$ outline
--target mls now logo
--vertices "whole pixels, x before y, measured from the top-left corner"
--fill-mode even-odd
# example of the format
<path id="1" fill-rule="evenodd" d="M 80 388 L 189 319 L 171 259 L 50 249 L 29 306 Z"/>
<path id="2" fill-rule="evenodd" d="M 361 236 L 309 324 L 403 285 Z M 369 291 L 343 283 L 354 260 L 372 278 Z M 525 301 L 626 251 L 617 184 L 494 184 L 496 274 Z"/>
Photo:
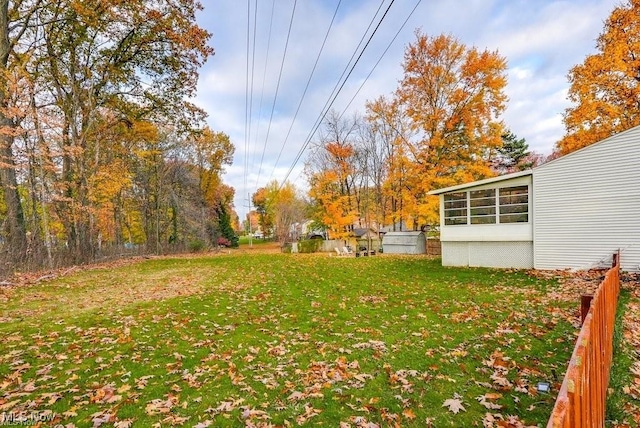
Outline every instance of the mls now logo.
<path id="1" fill-rule="evenodd" d="M 54 420 L 56 416 L 56 414 L 50 411 L 44 411 L 42 412 L 4 412 L 0 413 L 0 426 L 32 426 L 46 422 L 50 422 Z"/>

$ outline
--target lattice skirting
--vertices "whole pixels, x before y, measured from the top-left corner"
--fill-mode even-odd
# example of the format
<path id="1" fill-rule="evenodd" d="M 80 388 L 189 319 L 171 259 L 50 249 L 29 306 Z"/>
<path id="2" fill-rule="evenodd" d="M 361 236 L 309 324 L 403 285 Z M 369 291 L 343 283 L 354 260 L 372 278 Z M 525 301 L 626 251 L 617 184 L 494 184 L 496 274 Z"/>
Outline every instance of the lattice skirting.
<path id="1" fill-rule="evenodd" d="M 445 266 L 462 266 L 485 267 L 508 268 L 533 268 L 533 243 L 529 241 L 503 242 L 442 242 L 442 264 Z"/>

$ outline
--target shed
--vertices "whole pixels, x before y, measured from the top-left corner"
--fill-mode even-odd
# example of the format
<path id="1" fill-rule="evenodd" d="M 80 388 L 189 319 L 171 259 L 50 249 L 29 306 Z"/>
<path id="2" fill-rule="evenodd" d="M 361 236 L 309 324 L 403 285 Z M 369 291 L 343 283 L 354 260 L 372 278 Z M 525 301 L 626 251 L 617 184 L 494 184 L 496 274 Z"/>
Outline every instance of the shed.
<path id="1" fill-rule="evenodd" d="M 412 231 L 408 232 L 387 232 L 384 236 L 382 242 L 383 252 L 389 254 L 426 254 L 426 241 L 425 234 L 420 231 Z"/>
<path id="2" fill-rule="evenodd" d="M 509 174 L 429 192 L 440 196 L 440 218 L 443 265 L 529 268 L 544 269 L 586 269 L 610 265 L 612 253 L 621 250 L 621 269 L 640 272 L 640 160 L 640 125 L 527 171 Z"/>

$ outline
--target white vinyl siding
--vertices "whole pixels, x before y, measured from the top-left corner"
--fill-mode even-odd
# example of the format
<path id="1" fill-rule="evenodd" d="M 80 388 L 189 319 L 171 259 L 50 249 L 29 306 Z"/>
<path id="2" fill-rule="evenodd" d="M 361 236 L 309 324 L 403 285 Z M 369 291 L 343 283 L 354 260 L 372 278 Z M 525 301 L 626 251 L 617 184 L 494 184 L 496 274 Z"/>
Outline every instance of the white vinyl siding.
<path id="1" fill-rule="evenodd" d="M 536 269 L 585 269 L 595 267 L 603 267 L 611 263 L 611 256 L 617 249 L 621 249 L 621 266 L 623 270 L 640 271 L 640 126 L 632 129 L 536 168 L 533 175 L 534 265 Z"/>

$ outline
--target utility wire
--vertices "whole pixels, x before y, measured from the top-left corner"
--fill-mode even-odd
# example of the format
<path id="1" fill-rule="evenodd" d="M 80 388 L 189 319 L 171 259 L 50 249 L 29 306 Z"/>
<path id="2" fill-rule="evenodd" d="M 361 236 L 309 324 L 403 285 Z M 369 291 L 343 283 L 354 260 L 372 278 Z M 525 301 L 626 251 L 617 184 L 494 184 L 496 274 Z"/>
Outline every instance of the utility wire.
<path id="1" fill-rule="evenodd" d="M 264 161 L 264 157 L 268 140 L 272 122 L 279 89 L 283 70 L 287 52 L 293 21 L 294 19 L 297 0 L 294 0 L 290 22 L 286 40 L 278 78 L 272 106 L 271 113 L 268 126 L 259 167 L 257 176 L 256 181 L 256 189 L 257 189 L 262 167 Z"/>
<path id="2" fill-rule="evenodd" d="M 249 111 L 247 149 L 248 150 L 250 146 L 252 125 L 253 109 L 254 78 L 255 74 L 255 61 L 256 45 L 257 23 L 258 0 L 256 0 L 255 5 L 254 11 L 253 34 L 252 56 L 251 61 L 251 80 L 249 102 Z M 248 160 L 248 152 L 247 153 L 246 157 Z M 246 185 L 245 183 L 245 191 L 246 189 Z"/>
<path id="3" fill-rule="evenodd" d="M 395 0 L 392 0 L 382 16 L 353 65 L 344 79 L 338 90 L 335 94 L 325 106 L 324 110 L 318 119 L 295 158 L 284 179 L 280 187 L 281 188 L 290 175 L 293 169 L 300 159 L 320 125 L 346 83 L 369 44 L 387 15 Z"/>
<path id="4" fill-rule="evenodd" d="M 324 48 L 338 12 L 339 8 L 341 4 L 342 0 L 339 0 L 330 23 L 312 69 L 312 70 L 308 79 L 301 98 L 287 133 L 276 160 L 271 174 L 270 179 L 272 178 L 281 156 L 284 149 L 289 138 L 294 124 L 300 109 L 309 87 Z"/>
<path id="5" fill-rule="evenodd" d="M 338 118 L 339 121 L 344 115 L 363 87 L 371 76 L 381 61 L 397 38 L 408 22 L 417 8 L 421 3 L 422 0 L 418 0 L 416 4 L 399 29 L 379 58 L 361 84 L 356 92 L 351 99 L 347 105 L 343 110 Z M 293 181 L 295 182 L 299 178 L 300 174 L 299 173 Z"/>
<path id="6" fill-rule="evenodd" d="M 247 186 L 248 164 L 248 160 L 249 132 L 248 128 L 249 118 L 249 63 L 250 41 L 250 0 L 247 0 L 247 19 L 246 64 L 246 71 L 245 94 L 245 154 L 244 177 L 244 184 L 245 190 Z"/>
<path id="7" fill-rule="evenodd" d="M 406 25 L 420 4 L 422 0 L 418 0 L 414 7 L 397 32 L 379 58 L 371 70 L 361 84 L 349 102 L 340 115 L 338 119 L 339 120 L 341 119 L 361 90 L 373 73 L 394 42 Z"/>
<path id="8" fill-rule="evenodd" d="M 273 23 L 275 7 L 275 1 L 277 0 L 272 0 L 272 4 L 270 20 L 268 35 L 267 40 L 266 54 L 263 72 L 262 86 L 258 111 L 259 111 L 259 114 L 256 126 L 255 139 L 255 144 L 257 145 L 258 138 L 260 126 L 260 123 L 262 119 L 262 109 L 264 97 L 265 88 L 267 71 L 267 66 L 269 61 L 270 47 Z M 252 157 L 251 165 L 255 165 L 255 157 Z"/>
<path id="9" fill-rule="evenodd" d="M 325 109 L 327 110 L 332 98 L 335 94 L 336 98 L 339 91 L 340 82 L 343 81 L 343 85 L 348 77 L 343 80 L 344 77 L 357 54 L 374 22 L 381 10 L 385 0 L 382 0 L 376 12 L 370 21 L 368 26 L 361 38 L 352 55 L 341 74 L 333 88 L 331 93 L 328 98 L 321 110 L 319 115 L 311 129 L 314 129 L 319 122 L 323 119 L 326 114 Z M 361 51 L 362 53 L 366 47 Z"/>
<path id="10" fill-rule="evenodd" d="M 378 60 L 374 65 L 372 69 L 366 77 L 356 92 L 340 115 L 338 119 L 339 120 L 341 119 L 347 110 L 372 74 L 388 51 L 393 44 L 412 16 L 420 4 L 422 0 L 418 0 L 416 4 L 410 13 L 405 20 L 400 28 L 385 49 Z M 300 172 L 293 181 L 295 182 L 300 177 Z"/>

